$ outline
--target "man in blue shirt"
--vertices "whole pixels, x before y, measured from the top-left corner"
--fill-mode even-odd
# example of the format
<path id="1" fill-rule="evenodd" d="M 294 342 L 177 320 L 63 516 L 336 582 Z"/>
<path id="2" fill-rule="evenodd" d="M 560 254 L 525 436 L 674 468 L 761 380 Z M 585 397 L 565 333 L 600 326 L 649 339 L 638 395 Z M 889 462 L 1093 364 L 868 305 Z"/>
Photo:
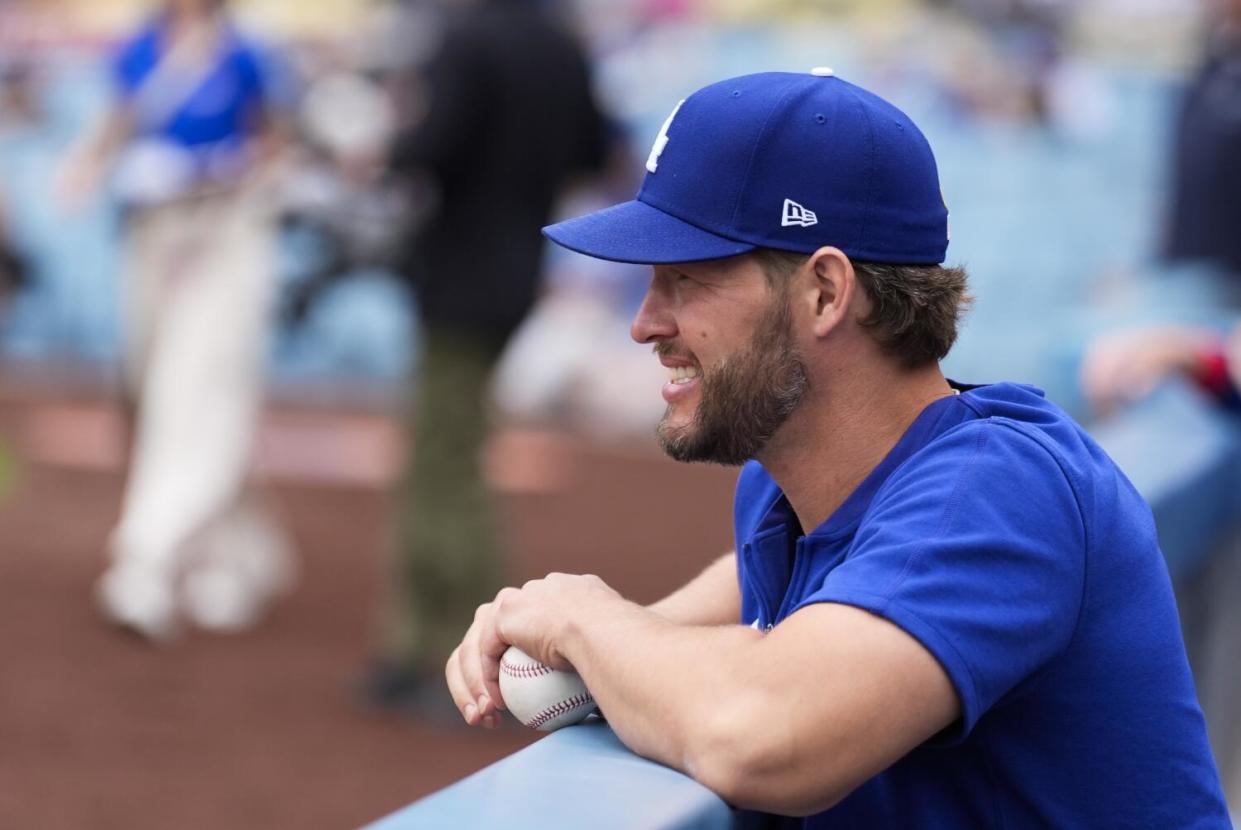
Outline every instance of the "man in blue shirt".
<path id="1" fill-rule="evenodd" d="M 930 147 L 913 122 L 887 102 L 819 67 L 806 75 L 771 73 L 732 79 L 702 89 L 678 105 L 656 141 L 637 200 L 545 229 L 554 242 L 597 257 L 653 264 L 654 278 L 632 328 L 670 370 L 660 443 L 676 459 L 743 465 L 735 502 L 736 549 L 682 589 L 648 609 L 626 601 L 595 577 L 556 574 L 501 593 L 482 609 L 446 668 L 449 686 L 468 723 L 493 725 L 500 700 L 496 664 L 509 643 L 553 666 L 578 670 L 620 738 L 634 751 L 692 774 L 732 803 L 810 827 L 1228 827 L 1228 818 L 1181 640 L 1175 605 L 1148 508 L 1119 470 L 1081 429 L 1033 388 L 1012 384 L 975 387 L 947 381 L 940 370 L 967 298 L 963 270 L 945 267 L 947 216 Z"/>

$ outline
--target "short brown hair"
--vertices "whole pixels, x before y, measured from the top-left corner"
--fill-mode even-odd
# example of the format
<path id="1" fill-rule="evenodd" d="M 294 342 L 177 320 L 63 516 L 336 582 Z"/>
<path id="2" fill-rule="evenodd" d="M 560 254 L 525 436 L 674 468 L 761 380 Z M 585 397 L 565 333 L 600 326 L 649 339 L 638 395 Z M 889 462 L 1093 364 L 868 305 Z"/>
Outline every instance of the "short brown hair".
<path id="1" fill-rule="evenodd" d="M 851 260 L 855 272 L 872 305 L 871 313 L 859 323 L 870 330 L 882 348 L 907 368 L 918 368 L 943 359 L 956 341 L 961 317 L 973 300 L 967 289 L 967 275 L 964 268 L 935 265 L 883 263 Z M 807 254 L 771 249 L 758 249 L 755 253 L 770 283 L 775 284 L 786 279 L 809 258 Z"/>

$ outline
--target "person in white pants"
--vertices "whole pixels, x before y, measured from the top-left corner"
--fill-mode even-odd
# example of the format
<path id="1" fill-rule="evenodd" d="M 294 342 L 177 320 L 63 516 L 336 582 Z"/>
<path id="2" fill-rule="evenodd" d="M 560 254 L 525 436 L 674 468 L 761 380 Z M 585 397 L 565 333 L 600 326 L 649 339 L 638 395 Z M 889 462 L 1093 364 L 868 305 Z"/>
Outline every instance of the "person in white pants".
<path id="1" fill-rule="evenodd" d="M 108 616 L 161 640 L 173 634 L 179 610 L 200 626 L 218 629 L 244 628 L 255 622 L 267 598 L 287 586 L 290 566 L 284 535 L 244 491 L 261 404 L 273 281 L 269 210 L 260 195 L 232 192 L 159 207 L 132 220 L 126 303 L 126 387 L 138 404 L 131 467 L 120 520 L 111 541 L 113 564 L 100 583 L 100 599 Z"/>
<path id="2" fill-rule="evenodd" d="M 113 66 L 120 97 L 116 106 L 70 158 L 59 183 L 67 202 L 81 199 L 114 160 L 114 190 L 127 209 L 124 238 L 124 368 L 133 432 L 132 456 L 121 516 L 109 543 L 111 563 L 98 584 L 97 598 L 106 617 L 155 641 L 172 639 L 183 620 L 217 631 L 243 629 L 256 622 L 269 599 L 290 585 L 293 563 L 285 535 L 245 491 L 260 409 L 274 277 L 272 187 L 265 136 L 271 103 L 260 53 L 229 24 L 222 0 L 170 0 L 154 19 L 119 49 Z"/>

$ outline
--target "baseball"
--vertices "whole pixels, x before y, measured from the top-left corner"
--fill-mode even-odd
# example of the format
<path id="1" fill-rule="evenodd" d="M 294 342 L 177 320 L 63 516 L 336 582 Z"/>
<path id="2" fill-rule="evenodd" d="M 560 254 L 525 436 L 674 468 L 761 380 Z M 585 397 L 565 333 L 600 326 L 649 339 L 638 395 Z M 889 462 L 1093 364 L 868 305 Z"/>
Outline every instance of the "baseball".
<path id="1" fill-rule="evenodd" d="M 554 669 L 535 660 L 513 645 L 503 654 L 500 665 L 499 686 L 508 711 L 525 726 L 542 731 L 548 732 L 580 722 L 596 709 L 593 697 L 578 674 Z"/>

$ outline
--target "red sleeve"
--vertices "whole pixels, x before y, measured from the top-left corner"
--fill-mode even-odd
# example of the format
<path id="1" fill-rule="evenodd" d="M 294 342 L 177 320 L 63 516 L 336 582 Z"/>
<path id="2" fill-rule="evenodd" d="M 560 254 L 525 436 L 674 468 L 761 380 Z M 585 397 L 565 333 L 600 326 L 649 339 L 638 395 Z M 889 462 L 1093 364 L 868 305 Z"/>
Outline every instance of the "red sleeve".
<path id="1" fill-rule="evenodd" d="M 1223 350 L 1217 347 L 1200 353 L 1197 357 L 1196 364 L 1190 372 L 1190 377 L 1198 386 L 1217 400 L 1227 405 L 1231 405 L 1238 400 L 1238 390 L 1230 375 L 1228 359 Z"/>

